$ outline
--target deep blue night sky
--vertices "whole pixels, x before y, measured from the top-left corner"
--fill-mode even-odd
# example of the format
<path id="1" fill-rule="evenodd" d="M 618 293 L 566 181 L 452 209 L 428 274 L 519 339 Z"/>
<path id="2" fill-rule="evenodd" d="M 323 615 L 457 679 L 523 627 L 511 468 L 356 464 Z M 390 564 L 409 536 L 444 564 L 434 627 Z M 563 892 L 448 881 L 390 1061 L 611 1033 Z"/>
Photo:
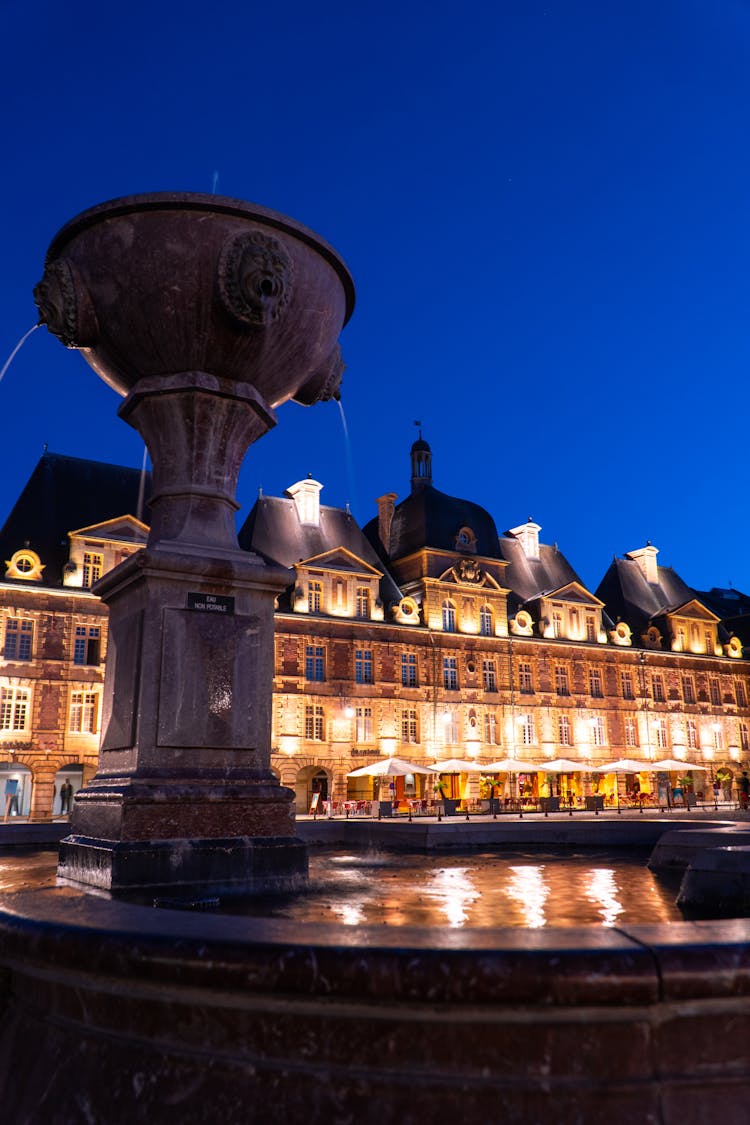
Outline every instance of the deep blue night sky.
<path id="1" fill-rule="evenodd" d="M 249 453 L 239 486 L 244 518 L 259 487 L 275 495 L 308 472 L 324 483 L 323 502 L 350 505 L 362 524 L 374 514 L 374 498 L 387 490 L 406 495 L 415 418 L 433 448 L 435 485 L 488 507 L 501 531 L 534 517 L 593 589 L 613 557 L 652 541 L 688 583 L 700 587 L 730 583 L 750 591 L 745 418 L 749 395 L 750 5 L 730 0 L 506 0 L 460 8 L 448 2 L 265 4 L 60 3 L 0 0 L 4 60 L 0 73 L 2 139 L 0 364 L 36 316 L 31 295 L 51 237 L 73 214 L 105 199 L 140 191 L 213 189 L 270 206 L 314 228 L 341 252 L 356 279 L 359 305 L 341 340 L 347 367 L 343 397 L 352 445 L 348 459 L 337 405 L 281 407 L 279 426 Z M 1 384 L 0 519 L 4 517 L 43 449 L 140 466 L 140 439 L 116 417 L 117 398 L 81 360 L 42 330 L 30 337 Z"/>

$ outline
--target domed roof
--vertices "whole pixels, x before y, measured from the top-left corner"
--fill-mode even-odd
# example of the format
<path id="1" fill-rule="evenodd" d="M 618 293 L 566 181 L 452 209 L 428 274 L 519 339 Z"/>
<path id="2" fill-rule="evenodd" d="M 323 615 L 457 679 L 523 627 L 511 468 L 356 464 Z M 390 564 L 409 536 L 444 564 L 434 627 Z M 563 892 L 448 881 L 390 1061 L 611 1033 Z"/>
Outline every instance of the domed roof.
<path id="1" fill-rule="evenodd" d="M 429 484 L 408 496 L 395 508 L 390 537 L 389 554 L 391 559 L 401 558 L 425 546 L 452 551 L 467 551 L 489 557 L 499 557 L 498 532 L 492 516 L 478 504 L 443 493 Z"/>
<path id="2" fill-rule="evenodd" d="M 426 452 L 431 453 L 431 448 L 427 442 L 420 437 L 413 444 L 411 448 L 411 453 L 418 452 Z"/>

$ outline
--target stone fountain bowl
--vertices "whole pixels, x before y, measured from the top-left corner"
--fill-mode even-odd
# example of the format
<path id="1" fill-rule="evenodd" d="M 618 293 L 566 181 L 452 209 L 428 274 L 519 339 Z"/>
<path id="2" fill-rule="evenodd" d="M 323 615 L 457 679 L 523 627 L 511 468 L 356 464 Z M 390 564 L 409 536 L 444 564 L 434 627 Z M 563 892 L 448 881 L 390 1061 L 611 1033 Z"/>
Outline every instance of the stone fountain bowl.
<path id="1" fill-rule="evenodd" d="M 337 338 L 354 309 L 354 281 L 339 255 L 316 234 L 290 218 L 257 205 L 220 196 L 189 193 L 151 193 L 120 198 L 93 207 L 69 221 L 53 239 L 35 296 L 42 322 L 68 347 L 79 349 L 96 372 L 123 396 L 141 379 L 198 371 L 252 386 L 272 408 L 292 398 L 306 404 L 337 395 L 343 369 Z"/>

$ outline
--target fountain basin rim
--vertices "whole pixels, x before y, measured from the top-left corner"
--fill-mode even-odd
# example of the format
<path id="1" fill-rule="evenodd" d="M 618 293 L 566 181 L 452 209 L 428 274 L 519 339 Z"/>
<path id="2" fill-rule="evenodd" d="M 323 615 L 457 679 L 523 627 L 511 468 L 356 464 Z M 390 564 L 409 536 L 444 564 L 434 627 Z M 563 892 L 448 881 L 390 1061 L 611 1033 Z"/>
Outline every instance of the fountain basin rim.
<path id="1" fill-rule="evenodd" d="M 87 209 L 70 219 L 54 236 L 48 249 L 46 263 L 54 261 L 68 242 L 84 230 L 100 221 L 133 213 L 180 210 L 224 214 L 261 222 L 265 225 L 292 236 L 309 246 L 327 260 L 337 273 L 345 293 L 346 309 L 343 324 L 348 322 L 354 310 L 355 290 L 353 279 L 343 259 L 331 245 L 311 229 L 288 216 L 258 204 L 234 198 L 204 193 L 182 192 L 154 192 L 118 197 Z"/>

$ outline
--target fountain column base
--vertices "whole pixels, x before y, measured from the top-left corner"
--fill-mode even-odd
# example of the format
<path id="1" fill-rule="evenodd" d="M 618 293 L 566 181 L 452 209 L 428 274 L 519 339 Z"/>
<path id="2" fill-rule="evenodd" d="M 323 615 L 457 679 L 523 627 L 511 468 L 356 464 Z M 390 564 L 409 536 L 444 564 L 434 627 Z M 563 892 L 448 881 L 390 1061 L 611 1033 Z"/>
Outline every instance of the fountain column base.
<path id="1" fill-rule="evenodd" d="M 96 587 L 110 614 L 104 705 L 104 732 L 97 774 L 75 798 L 70 835 L 62 841 L 58 874 L 67 880 L 112 891 L 239 894 L 300 885 L 307 872 L 307 848 L 294 835 L 294 792 L 280 785 L 270 768 L 271 697 L 273 670 L 273 617 L 275 597 L 289 583 L 289 573 L 239 549 L 189 554 L 185 544 L 143 549 L 107 575 Z"/>

